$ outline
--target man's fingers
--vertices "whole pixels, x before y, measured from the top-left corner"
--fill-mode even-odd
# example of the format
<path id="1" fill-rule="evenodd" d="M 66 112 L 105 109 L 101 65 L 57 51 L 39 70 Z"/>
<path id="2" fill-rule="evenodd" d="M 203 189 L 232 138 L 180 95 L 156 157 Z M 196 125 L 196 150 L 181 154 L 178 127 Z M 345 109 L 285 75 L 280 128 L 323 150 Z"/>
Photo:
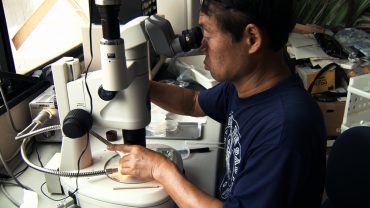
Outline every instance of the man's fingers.
<path id="1" fill-rule="evenodd" d="M 132 162 L 132 159 L 130 155 L 126 155 L 122 157 L 119 162 L 121 163 L 119 164 L 125 164 L 125 165 L 129 163 L 131 160 Z"/>
<path id="2" fill-rule="evenodd" d="M 110 144 L 112 145 L 107 145 L 107 149 L 111 151 L 117 151 L 126 152 L 130 152 L 132 147 L 130 145 L 118 144 Z"/>
<path id="3" fill-rule="evenodd" d="M 120 172 L 123 175 L 129 175 L 137 177 L 142 177 L 140 173 L 142 172 L 138 169 L 134 169 L 130 167 L 121 167 Z"/>

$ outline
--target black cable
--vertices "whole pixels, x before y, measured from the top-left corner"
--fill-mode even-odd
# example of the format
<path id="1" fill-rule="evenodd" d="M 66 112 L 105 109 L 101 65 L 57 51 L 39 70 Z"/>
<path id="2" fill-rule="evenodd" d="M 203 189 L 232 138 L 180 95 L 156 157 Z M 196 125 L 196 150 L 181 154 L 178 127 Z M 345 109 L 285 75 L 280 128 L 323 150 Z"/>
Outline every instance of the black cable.
<path id="1" fill-rule="evenodd" d="M 93 2 L 94 1 L 90 0 L 89 9 L 90 16 L 89 25 L 89 35 L 90 53 L 90 57 L 91 57 L 88 65 L 86 69 L 85 76 L 85 86 L 87 90 L 89 96 L 90 102 L 90 115 L 92 115 L 93 109 L 92 96 L 87 83 L 87 77 L 90 67 L 92 63 L 93 58 L 92 39 L 92 6 Z M 80 171 L 80 162 L 89 145 L 89 135 L 87 132 L 87 140 L 86 145 L 80 156 L 78 160 L 78 164 L 77 165 L 78 167 L 76 179 L 76 188 L 73 192 L 69 192 L 69 197 L 73 198 L 76 205 L 76 202 L 75 197 L 73 197 L 78 190 L 79 189 L 78 184 L 78 179 Z"/>
<path id="2" fill-rule="evenodd" d="M 0 151 L 0 161 L 3 165 L 5 169 L 7 172 L 16 183 L 21 187 L 27 190 L 31 190 L 32 192 L 32 189 L 27 186 L 23 185 L 14 175 L 12 170 L 11 170 L 7 164 L 7 163 L 4 159 L 2 155 L 1 149 Z"/>
<path id="3" fill-rule="evenodd" d="M 25 168 L 21 170 L 17 173 L 16 172 L 15 177 L 19 177 L 20 176 L 27 170 L 29 166 L 26 166 Z"/>
<path id="4" fill-rule="evenodd" d="M 71 196 L 67 196 L 60 199 L 55 199 L 49 196 L 44 192 L 43 188 L 46 183 L 45 181 L 41 186 L 40 189 L 43 195 L 50 199 L 50 200 L 58 202 L 59 201 L 61 201 L 66 199 Z"/>
<path id="5" fill-rule="evenodd" d="M 89 35 L 90 53 L 90 57 L 91 57 L 88 65 L 86 69 L 85 76 L 85 86 L 87 90 L 89 96 L 90 102 L 90 115 L 92 115 L 93 107 L 92 100 L 92 96 L 87 83 L 87 77 L 90 67 L 92 63 L 93 58 L 92 39 L 92 6 L 93 2 L 94 1 L 90 0 L 89 9 L 90 16 L 89 25 Z M 78 160 L 78 167 L 76 179 L 76 188 L 72 193 L 68 193 L 74 195 L 78 190 L 78 179 L 80 171 L 80 162 L 83 155 L 86 151 L 88 147 L 89 143 L 89 135 L 87 132 L 87 140 L 86 145 L 80 156 Z"/>
<path id="6" fill-rule="evenodd" d="M 78 160 L 78 164 L 76 165 L 78 165 L 76 178 L 76 189 L 72 192 L 68 192 L 69 196 L 70 197 L 74 200 L 75 204 L 77 204 L 75 194 L 78 190 L 79 189 L 78 184 L 78 179 L 80 171 L 80 162 L 89 145 L 89 134 L 87 134 L 87 140 L 86 145 L 80 156 Z"/>
<path id="7" fill-rule="evenodd" d="M 44 166 L 41 160 L 40 155 L 38 151 L 37 142 L 35 145 L 35 149 L 37 156 L 37 158 L 41 166 L 41 167 L 45 167 Z"/>
<path id="8" fill-rule="evenodd" d="M 90 57 L 91 57 L 88 65 L 86 69 L 85 76 L 85 86 L 87 90 L 89 96 L 90 102 L 90 115 L 92 115 L 93 107 L 92 100 L 92 96 L 89 89 L 87 82 L 87 77 L 90 67 L 92 63 L 93 58 L 92 39 L 92 6 L 93 2 L 94 1 L 90 0 L 89 9 L 90 16 L 89 25 L 89 35 L 90 53 Z M 86 151 L 88 147 L 89 143 L 89 135 L 87 132 L 87 140 L 86 145 L 80 156 L 78 160 L 78 167 L 76 179 L 76 188 L 72 193 L 68 193 L 74 195 L 78 190 L 78 179 L 80 171 L 80 162 L 83 155 Z"/>
<path id="9" fill-rule="evenodd" d="M 13 73 L 9 72 L 0 71 L 0 78 L 4 78 L 17 80 L 22 81 L 34 83 L 38 81 L 38 78 L 32 77 L 27 76 Z"/>
<path id="10" fill-rule="evenodd" d="M 0 180 L 6 180 L 11 178 L 9 175 L 3 174 L 1 172 L 0 176 Z"/>
<path id="11" fill-rule="evenodd" d="M 29 166 L 26 165 L 23 169 L 18 172 L 14 174 L 14 177 L 18 178 L 20 176 L 27 170 Z M 0 180 L 5 179 L 3 180 L 10 179 L 11 177 L 11 176 L 4 174 L 0 174 Z"/>
<path id="12" fill-rule="evenodd" d="M 90 53 L 90 60 L 88 65 L 86 69 L 85 78 L 85 86 L 87 90 L 89 96 L 90 102 L 90 113 L 91 115 L 93 111 L 92 98 L 89 88 L 87 84 L 87 77 L 90 67 L 92 63 L 93 57 L 92 40 L 92 8 L 93 2 L 94 1 L 90 0 L 89 9 L 90 16 L 89 25 L 89 35 Z"/>
<path id="13" fill-rule="evenodd" d="M 3 102 L 5 107 L 6 107 L 6 112 L 7 110 L 9 120 L 13 129 L 13 132 L 14 130 L 17 134 L 18 133 L 22 131 L 20 130 L 16 127 L 14 122 L 13 119 L 10 108 L 9 109 L 8 103 L 1 85 L 1 81 L 0 84 L 0 91 Z"/>
<path id="14" fill-rule="evenodd" d="M 20 205 L 6 190 L 4 185 L 11 185 L 18 186 L 18 184 L 13 184 L 7 183 L 9 184 L 5 183 L 0 183 L 0 186 L 1 190 L 6 198 L 15 206 L 18 207 L 20 207 Z"/>

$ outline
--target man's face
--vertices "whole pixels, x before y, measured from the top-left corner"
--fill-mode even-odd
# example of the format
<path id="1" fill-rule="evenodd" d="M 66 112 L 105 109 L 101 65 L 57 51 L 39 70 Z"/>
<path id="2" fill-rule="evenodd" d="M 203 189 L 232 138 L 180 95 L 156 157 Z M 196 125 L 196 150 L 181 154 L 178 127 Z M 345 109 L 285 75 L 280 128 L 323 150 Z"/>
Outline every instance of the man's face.
<path id="1" fill-rule="evenodd" d="M 200 12 L 199 24 L 203 27 L 204 33 L 201 49 L 204 55 L 206 55 L 204 62 L 205 68 L 210 71 L 215 80 L 219 81 L 223 81 L 228 80 L 233 81 L 242 77 L 242 73 L 246 72 L 246 68 L 248 61 L 248 50 L 244 38 L 239 42 L 233 42 L 231 35 L 227 33 L 220 30 L 217 24 L 216 20 L 214 16 L 208 16 L 204 13 Z"/>

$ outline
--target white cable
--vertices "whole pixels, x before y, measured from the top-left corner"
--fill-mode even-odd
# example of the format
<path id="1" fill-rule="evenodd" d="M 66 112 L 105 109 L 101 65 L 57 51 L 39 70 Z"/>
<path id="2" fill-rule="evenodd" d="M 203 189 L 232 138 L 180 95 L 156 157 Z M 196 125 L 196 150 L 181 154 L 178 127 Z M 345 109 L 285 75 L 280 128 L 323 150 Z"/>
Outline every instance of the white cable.
<path id="1" fill-rule="evenodd" d="M 6 162 L 10 162 L 11 161 L 18 155 L 19 155 L 20 150 L 20 146 L 17 150 L 18 151 L 13 152 L 15 153 L 9 157 L 6 161 Z"/>
<path id="2" fill-rule="evenodd" d="M 20 186 L 16 183 L 12 182 L 5 180 L 7 179 L 4 180 L 0 179 L 0 184 L 9 185 L 16 186 Z"/>
<path id="3" fill-rule="evenodd" d="M 17 135 L 15 138 L 15 140 L 24 139 L 43 133 L 47 133 L 46 132 L 59 130 L 61 129 L 60 125 L 55 125 L 51 126 L 40 129 L 33 131 L 30 132 L 22 135 Z"/>
<path id="4" fill-rule="evenodd" d="M 3 192 L 5 196 L 11 203 L 17 207 L 20 207 L 20 204 L 7 192 L 4 185 L 2 184 L 0 184 L 1 191 Z"/>
<path id="5" fill-rule="evenodd" d="M 29 134 L 26 134 L 26 130 L 27 132 L 30 128 L 31 129 L 30 132 L 32 132 L 38 128 L 38 127 L 42 125 L 48 120 L 52 119 L 52 118 L 55 113 L 50 110 L 46 109 L 41 111 L 38 114 L 26 128 L 19 133 L 17 135 L 15 138 L 16 140 L 20 138 L 19 137 Z"/>
<path id="6" fill-rule="evenodd" d="M 198 142 L 190 141 L 186 141 L 185 144 L 186 146 L 197 145 L 204 145 L 213 146 L 213 148 L 221 149 L 225 149 L 225 147 L 223 147 L 224 143 L 220 142 Z"/>
<path id="7" fill-rule="evenodd" d="M 19 156 L 20 151 L 20 147 L 16 150 L 18 151 L 13 152 L 15 153 L 9 157 L 6 161 L 6 162 L 10 162 L 11 161 L 16 157 L 17 157 L 18 154 Z M 29 126 L 27 126 L 24 130 L 17 134 L 21 135 L 25 133 L 23 132 L 25 132 L 30 129 L 31 126 L 35 124 L 35 123 L 32 122 Z"/>
<path id="8" fill-rule="evenodd" d="M 30 132 L 32 132 L 36 130 L 41 124 L 40 123 L 36 123 L 34 127 L 32 128 Z"/>
<path id="9" fill-rule="evenodd" d="M 39 171 L 50 174 L 65 177 L 88 177 L 93 176 L 102 175 L 106 174 L 105 170 L 96 170 L 84 172 L 66 171 L 62 171 L 51 169 L 45 168 L 34 164 L 30 161 L 25 153 L 25 148 L 24 148 L 30 139 L 29 136 L 25 135 L 27 138 L 23 140 L 22 144 L 21 145 L 21 154 L 24 161 L 28 166 L 38 171 Z M 43 131 L 36 130 L 39 132 L 37 134 L 41 132 L 42 133 L 54 130 L 58 125 L 54 125 L 56 126 L 50 126 L 54 128 L 52 128 L 48 127 L 41 129 L 39 129 Z M 30 134 L 34 135 L 36 133 L 32 132 Z"/>
<path id="10" fill-rule="evenodd" d="M 17 184 L 23 188 L 28 190 L 32 190 L 32 189 L 24 185 L 16 178 L 11 170 L 8 166 L 7 164 L 3 158 L 1 150 L 1 147 L 0 150 L 0 160 L 2 163 L 9 176 L 11 176 L 11 177 Z"/>
<path id="11" fill-rule="evenodd" d="M 6 171 L 11 178 L 21 187 L 28 190 L 32 190 L 32 189 L 22 184 L 14 175 L 12 171 L 8 166 L 6 162 L 3 158 L 2 153 L 0 148 L 0 160 L 2 163 Z M 19 138 L 26 138 L 34 135 L 31 133 L 39 132 L 37 131 L 29 133 L 20 135 L 22 133 L 18 133 L 18 136 L 17 134 L 16 139 Z M 36 124 L 32 127 L 31 131 L 37 128 L 37 127 L 42 124 L 38 122 L 33 122 L 25 129 L 29 129 L 33 124 Z M 22 156 L 22 158 L 25 154 L 25 150 L 23 145 L 21 149 L 22 151 L 23 149 L 23 153 L 21 150 Z M 17 131 L 20 132 L 25 132 L 24 130 L 22 131 Z M 45 116 L 46 114 L 42 115 Z M 60 128 L 60 126 L 57 127 Z M 3 97 L 3 92 L 2 95 Z M 5 104 L 5 99 L 4 102 Z M 0 88 L 1 90 L 1 86 Z M 41 118 L 40 120 L 42 120 Z"/>
<path id="12" fill-rule="evenodd" d="M 152 81 L 153 79 L 160 69 L 165 61 L 165 57 L 164 56 L 160 56 L 160 59 L 156 64 L 151 70 L 150 77 Z"/>
<path id="13" fill-rule="evenodd" d="M 11 178 L 21 187 L 28 190 L 32 190 L 32 189 L 22 184 L 14 175 L 12 171 L 7 164 L 7 161 L 4 160 L 3 155 L 0 148 L 0 160 L 2 163 L 6 171 Z M 37 128 L 41 123 L 37 122 L 32 122 L 25 130 L 21 131 L 16 131 L 18 132 L 22 132 L 17 134 L 16 138 L 19 137 L 24 136 L 30 134 L 23 134 L 24 131 L 30 128 L 34 124 L 36 125 L 32 127 L 31 131 Z M 6 102 L 1 86 L 0 87 L 2 97 L 3 95 L 4 105 Z M 13 122 L 11 118 L 10 111 L 8 111 L 10 118 L 13 126 Z M 47 114 L 43 113 L 46 114 L 41 117 L 43 117 Z M 8 110 L 8 106 L 7 109 Z M 7 104 L 6 105 L 7 107 Z"/>
<path id="14" fill-rule="evenodd" d="M 23 134 L 31 128 L 33 124 L 34 125 L 35 124 L 33 120 L 31 123 L 32 124 L 30 124 L 23 130 L 19 133 L 18 134 L 22 135 Z"/>
<path id="15" fill-rule="evenodd" d="M 17 151 L 13 152 L 15 153 L 9 157 L 6 161 L 6 162 L 10 162 L 11 161 L 18 155 L 19 155 L 20 151 L 20 146 Z M 23 133 L 29 130 L 32 126 L 32 125 L 36 124 L 33 122 L 32 123 L 19 133 L 17 134 L 21 135 L 25 134 Z"/>

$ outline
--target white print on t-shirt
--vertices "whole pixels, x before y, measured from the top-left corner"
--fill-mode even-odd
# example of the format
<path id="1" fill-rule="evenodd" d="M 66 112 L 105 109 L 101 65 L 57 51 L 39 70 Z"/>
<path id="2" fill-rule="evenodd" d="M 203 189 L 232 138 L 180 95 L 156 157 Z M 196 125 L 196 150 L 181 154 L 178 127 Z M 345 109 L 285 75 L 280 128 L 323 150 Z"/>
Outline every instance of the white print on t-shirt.
<path id="1" fill-rule="evenodd" d="M 220 185 L 220 192 L 222 199 L 227 199 L 230 194 L 235 180 L 235 176 L 237 175 L 240 162 L 241 158 L 241 146 L 239 141 L 240 137 L 239 126 L 236 120 L 234 119 L 233 112 L 231 112 L 228 117 L 228 121 L 227 126 L 224 133 L 224 141 L 226 145 L 226 172 L 221 184 Z"/>

